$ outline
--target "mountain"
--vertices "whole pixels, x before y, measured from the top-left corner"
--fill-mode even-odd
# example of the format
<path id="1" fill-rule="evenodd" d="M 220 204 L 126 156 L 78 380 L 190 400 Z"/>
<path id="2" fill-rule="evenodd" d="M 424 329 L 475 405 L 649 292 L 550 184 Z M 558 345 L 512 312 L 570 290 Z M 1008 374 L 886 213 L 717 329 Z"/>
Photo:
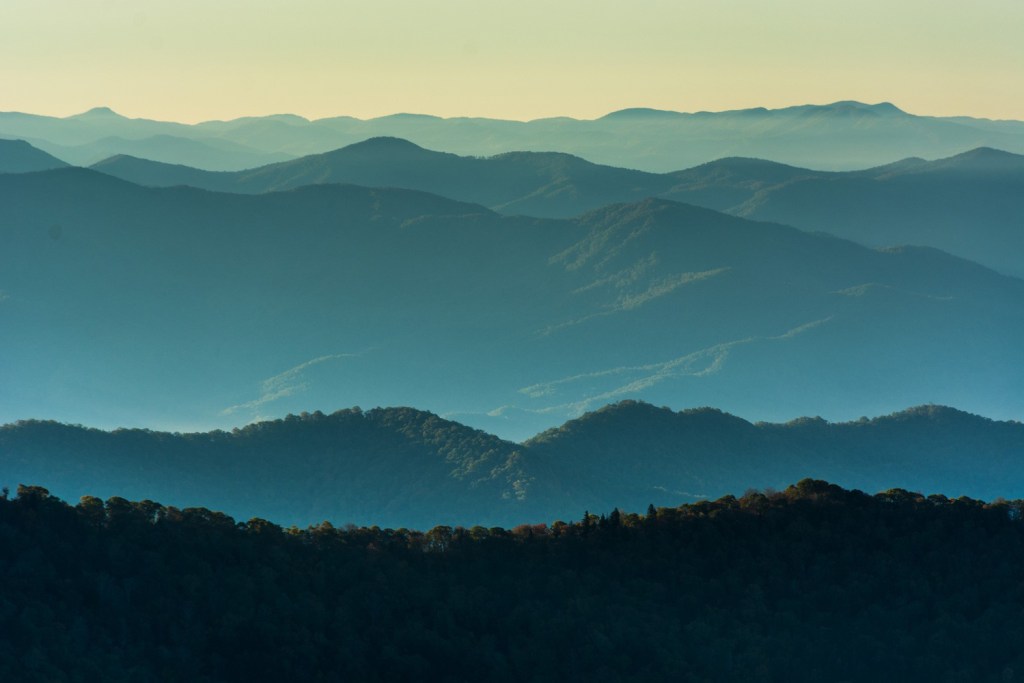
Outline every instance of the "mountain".
<path id="1" fill-rule="evenodd" d="M 161 187 L 185 185 L 218 191 L 252 193 L 285 190 L 313 184 L 348 183 L 370 186 L 414 189 L 481 204 L 502 212 L 555 217 L 569 217 L 611 202 L 639 200 L 668 190 L 670 179 L 658 175 L 592 164 L 567 154 L 526 152 L 508 153 L 488 158 L 466 157 L 424 149 L 408 141 L 395 138 L 374 138 L 330 152 L 234 173 L 217 173 L 153 162 L 127 156 L 114 157 L 92 165 L 93 169 L 143 185 Z"/>
<path id="2" fill-rule="evenodd" d="M 43 484 L 61 498 L 122 495 L 158 500 L 181 507 L 205 505 L 243 519 L 262 516 L 283 524 L 348 523 L 425 529 L 437 525 L 502 526 L 577 519 L 585 510 L 606 511 L 614 507 L 631 511 L 740 494 L 749 489 L 782 488 L 798 474 L 827 475 L 844 485 L 873 491 L 896 487 L 929 490 L 951 496 L 1014 497 L 1024 490 L 1024 426 L 1019 422 L 997 422 L 941 406 L 923 406 L 879 418 L 838 424 L 808 417 L 781 424 L 753 423 L 711 408 L 675 411 L 633 401 L 609 405 L 517 444 L 429 413 L 408 408 L 346 409 L 327 415 L 318 412 L 257 423 L 229 432 L 175 433 L 122 429 L 108 432 L 52 422 L 26 421 L 0 427 L 0 484 L 13 489 L 19 484 Z"/>
<path id="3" fill-rule="evenodd" d="M 1024 154 L 1024 127 L 1018 121 L 994 121 L 964 117 L 932 117 L 909 114 L 889 103 L 868 104 L 846 101 L 823 105 L 807 105 L 775 109 L 757 108 L 733 111 L 688 113 L 639 109 L 622 110 L 590 121 L 559 117 L 524 122 L 465 117 L 445 118 L 404 113 L 365 120 L 342 116 L 311 121 L 295 115 L 246 117 L 230 121 L 210 121 L 193 125 L 128 118 L 104 109 L 65 119 L 10 112 L 0 114 L 0 136 L 28 139 L 36 146 L 74 163 L 91 163 L 116 154 L 127 154 L 214 170 L 236 170 L 272 161 L 251 162 L 256 154 L 277 155 L 277 160 L 322 153 L 372 137 L 400 137 L 422 146 L 470 156 L 491 156 L 520 150 L 561 152 L 602 164 L 654 172 L 668 172 L 725 157 L 767 158 L 792 165 L 831 170 L 849 170 L 876 166 L 904 157 L 940 158 L 982 145 Z M 119 145 L 105 146 L 106 154 L 86 160 L 62 152 L 61 146 L 91 145 L 105 138 L 140 140 L 154 136 L 172 136 L 219 147 L 221 155 L 190 158 L 185 153 L 173 159 L 142 154 Z"/>
<path id="4" fill-rule="evenodd" d="M 872 246 L 885 246 L 902 243 L 931 245 L 1019 277 L 1024 277 L 1024 236 L 1020 197 L 1024 196 L 1024 156 L 981 147 L 949 158 L 926 162 L 916 160 L 855 173 L 805 175 L 766 186 L 729 209 L 731 213 L 760 220 L 779 221 L 806 229 L 822 230 Z"/>
<path id="5" fill-rule="evenodd" d="M 107 122 L 118 122 L 128 120 L 110 108 L 103 106 L 99 106 L 78 114 L 72 115 L 66 118 L 71 120 L 80 121 Z"/>
<path id="6" fill-rule="evenodd" d="M 290 158 L 295 155 L 264 149 L 215 135 L 197 135 L 195 127 L 185 124 L 128 118 L 106 107 L 97 107 L 80 114 L 62 118 L 0 111 L 0 137 L 24 139 L 37 148 L 75 165 L 89 165 L 118 154 L 128 154 L 167 163 L 180 163 L 201 168 L 227 169 L 234 170 L 258 166 Z"/>
<path id="7" fill-rule="evenodd" d="M 768 188 L 810 177 L 832 177 L 837 174 L 814 171 L 760 159 L 732 157 L 715 160 L 692 168 L 667 174 L 671 179 L 671 187 L 659 195 L 673 200 L 696 204 L 721 211 L 727 211 L 742 204 Z"/>
<path id="8" fill-rule="evenodd" d="M 557 462 L 564 476 L 571 476 L 570 499 L 601 511 L 612 501 L 628 510 L 642 510 L 647 503 L 670 506 L 681 500 L 737 495 L 750 488 L 780 487 L 800 472 L 826 477 L 847 487 L 872 491 L 896 487 L 978 497 L 1015 496 L 1024 489 L 1024 426 L 1019 422 L 997 422 L 943 406 L 920 406 L 882 417 L 834 424 L 818 418 L 802 418 L 781 424 L 753 423 L 708 407 L 675 412 L 644 403 L 622 402 L 588 414 L 527 440 L 523 445 L 529 461 Z"/>
<path id="9" fill-rule="evenodd" d="M 757 419 L 784 420 L 811 412 L 838 420 L 931 401 L 1002 419 L 1020 416 L 1024 375 L 1016 356 L 1024 340 L 1024 282 L 929 248 L 873 250 L 839 239 L 663 200 L 613 205 L 565 220 L 501 216 L 483 207 L 410 190 L 323 184 L 257 195 L 224 194 L 190 188 L 145 188 L 82 168 L 0 176 L 0 292 L 0 375 L 0 420 L 44 417 L 105 427 L 140 425 L 159 428 L 231 427 L 273 413 L 346 405 L 430 405 L 443 414 L 508 438 L 522 438 L 608 402 L 631 398 L 676 406 L 710 404 Z"/>
<path id="10" fill-rule="evenodd" d="M 217 139 L 197 139 L 165 134 L 137 138 L 127 138 L 119 136 L 109 136 L 77 145 L 59 145 L 37 138 L 33 140 L 36 145 L 68 160 L 76 165 L 87 166 L 99 162 L 112 156 L 136 156 L 168 164 L 189 164 L 200 169 L 220 169 L 235 170 L 256 167 L 290 158 L 287 154 L 265 152 L 230 141 Z"/>
<path id="11" fill-rule="evenodd" d="M 150 187 L 172 187 L 181 185 L 214 190 L 228 190 L 232 185 L 231 179 L 237 174 L 227 171 L 209 171 L 180 164 L 167 163 L 133 156 L 126 154 L 117 154 L 90 165 L 93 170 L 137 184 Z"/>
<path id="12" fill-rule="evenodd" d="M 24 140 L 8 140 L 0 139 L 0 173 L 19 173 L 54 169 L 64 167 L 66 163 L 34 147 Z"/>
<path id="13" fill-rule="evenodd" d="M 196 506 L 206 500 L 242 516 L 260 516 L 306 524 L 329 519 L 400 526 L 431 519 L 450 521 L 471 518 L 490 523 L 517 515 L 516 485 L 523 476 L 515 445 L 429 413 L 407 409 L 349 410 L 326 416 L 318 413 L 253 424 L 233 432 L 174 434 L 137 430 L 102 431 L 47 422 L 27 422 L 0 428 L 3 482 L 38 479 L 41 467 L 50 468 L 53 491 L 69 492 L 91 490 L 106 498 L 118 491 L 176 501 L 183 506 Z"/>
<path id="14" fill-rule="evenodd" d="M 847 172 L 820 172 L 757 159 L 727 158 L 669 174 L 653 174 L 598 165 L 564 154 L 519 152 L 482 159 L 430 151 L 403 140 L 379 137 L 331 152 L 235 173 L 217 173 L 120 156 L 93 165 L 93 169 L 148 186 L 189 185 L 218 191 L 258 193 L 321 183 L 343 183 L 416 189 L 483 205 L 503 213 L 566 218 L 615 202 L 631 202 L 654 196 L 704 206 L 737 215 L 831 233 L 872 246 L 913 244 L 936 247 L 1017 276 L 1024 276 L 1024 266 L 1016 255 L 1024 252 L 1024 234 L 1020 229 L 1019 197 L 1024 195 L 1024 156 L 983 148 L 935 161 L 908 159 L 876 168 Z"/>

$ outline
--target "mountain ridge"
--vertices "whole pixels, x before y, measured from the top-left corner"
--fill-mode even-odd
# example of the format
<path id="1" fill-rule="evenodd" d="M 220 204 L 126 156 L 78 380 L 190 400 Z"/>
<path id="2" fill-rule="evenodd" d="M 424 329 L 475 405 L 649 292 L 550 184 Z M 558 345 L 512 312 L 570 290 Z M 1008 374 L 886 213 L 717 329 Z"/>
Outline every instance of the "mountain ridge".
<path id="1" fill-rule="evenodd" d="M 178 188 L 143 188 L 91 170 L 0 175 L 0 218 L 6 226 L 0 260 L 5 353 L 0 360 L 9 391 L 0 393 L 0 416 L 10 420 L 35 414 L 108 426 L 113 419 L 139 423 L 228 425 L 236 413 L 249 419 L 314 403 L 428 405 L 504 436 L 526 437 L 570 416 L 621 398 L 640 398 L 662 404 L 711 403 L 761 420 L 814 411 L 836 418 L 933 400 L 1004 418 L 1020 406 L 1015 344 L 1024 342 L 1024 282 L 940 252 L 918 249 L 883 251 L 773 223 L 752 221 L 662 199 L 623 204 L 564 220 L 499 215 L 480 206 L 415 191 L 328 184 L 257 196 Z M 827 384 L 844 390 L 824 395 Z"/>
<path id="2" fill-rule="evenodd" d="M 256 194 L 306 185 L 345 182 L 368 186 L 402 187 L 426 191 L 460 200 L 483 204 L 506 213 L 529 213 L 545 217 L 571 217 L 610 198 L 641 199 L 646 191 L 633 188 L 656 179 L 652 174 L 596 165 L 572 155 L 555 152 L 508 152 L 486 158 L 466 157 L 426 149 L 407 140 L 393 137 L 375 137 L 327 152 L 238 172 L 213 172 L 155 163 L 123 155 L 95 163 L 92 168 L 130 181 L 156 186 L 186 184 L 213 190 Z"/>
<path id="3" fill-rule="evenodd" d="M 31 172 L 66 167 L 67 163 L 35 147 L 23 140 L 14 140 L 0 139 L 0 173 L 18 173 Z"/>
<path id="4" fill-rule="evenodd" d="M 802 417 L 783 423 L 753 423 L 719 409 L 705 407 L 677 411 L 633 400 L 610 404 L 517 444 L 427 411 L 407 407 L 340 410 L 330 414 L 316 412 L 257 422 L 229 431 L 171 433 L 140 429 L 101 430 L 40 419 L 0 425 L 0 484 L 42 483 L 61 497 L 112 492 L 184 506 L 204 501 L 235 516 L 256 516 L 307 525 L 322 519 L 426 528 L 439 524 L 504 524 L 572 518 L 582 509 L 643 509 L 649 503 L 672 505 L 783 484 L 796 473 L 825 474 L 862 489 L 913 488 L 927 481 L 935 492 L 986 497 L 1015 497 L 1024 485 L 1024 424 L 1017 421 L 996 421 L 944 406 L 919 406 L 878 417 L 845 423 Z"/>
<path id="5" fill-rule="evenodd" d="M 703 206 L 735 215 L 831 233 L 875 247 L 908 244 L 931 245 L 1020 277 L 1024 269 L 1014 255 L 1024 249 L 1015 198 L 1024 190 L 1024 156 L 983 147 L 929 162 L 909 158 L 872 168 L 845 172 L 817 171 L 760 159 L 731 156 L 672 173 L 654 174 L 594 164 L 582 158 L 559 152 L 509 152 L 482 159 L 428 150 L 404 139 L 374 138 L 325 153 L 240 172 L 210 172 L 167 166 L 124 157 L 108 159 L 92 168 L 132 181 L 155 186 L 186 184 L 227 192 L 259 193 L 310 184 L 347 182 L 361 185 L 407 187 L 483 205 L 501 213 L 566 219 L 606 205 L 657 197 Z"/>
<path id="6" fill-rule="evenodd" d="M 472 156 L 489 156 L 513 150 L 550 150 L 570 153 L 598 163 L 662 173 L 727 156 L 748 156 L 773 159 L 793 165 L 842 171 L 875 166 L 908 156 L 935 158 L 983 145 L 1024 153 L 1024 123 L 963 117 L 929 117 L 905 113 L 889 103 L 870 104 L 842 101 L 823 105 L 798 105 L 774 109 L 758 108 L 718 112 L 677 112 L 636 108 L 591 119 L 556 117 L 519 121 L 456 116 L 447 118 L 425 115 L 397 114 L 368 119 L 340 116 L 309 120 L 289 114 L 185 124 L 102 115 L 59 118 L 0 112 L 0 136 L 32 139 L 47 151 L 72 163 L 89 164 L 118 153 L 134 153 L 122 142 L 97 143 L 107 137 L 135 140 L 162 133 L 209 144 L 231 142 L 241 147 L 217 150 L 197 149 L 191 161 L 185 152 L 172 156 L 165 149 L 154 159 L 217 170 L 232 170 L 261 165 L 253 160 L 274 161 L 328 151 L 365 138 L 386 135 L 407 138 L 422 146 Z"/>

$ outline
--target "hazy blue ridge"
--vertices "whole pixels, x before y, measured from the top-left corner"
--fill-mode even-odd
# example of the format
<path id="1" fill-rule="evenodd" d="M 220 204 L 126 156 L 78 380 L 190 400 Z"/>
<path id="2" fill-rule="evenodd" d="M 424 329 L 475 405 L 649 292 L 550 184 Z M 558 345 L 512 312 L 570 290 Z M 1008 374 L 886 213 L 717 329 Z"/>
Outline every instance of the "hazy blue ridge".
<path id="1" fill-rule="evenodd" d="M 311 184 L 342 183 L 415 189 L 482 204 L 502 213 L 558 218 L 569 217 L 609 204 L 660 197 L 707 207 L 750 218 L 780 222 L 806 229 L 828 232 L 872 246 L 913 244 L 937 247 L 1019 277 L 1024 276 L 1024 231 L 1020 197 L 1024 195 L 1024 156 L 983 147 L 932 162 L 911 158 L 864 170 L 844 172 L 821 172 L 758 159 L 729 157 L 663 175 L 593 164 L 574 156 L 556 153 L 518 152 L 483 158 L 431 151 L 397 138 L 374 138 L 330 152 L 235 173 L 216 173 L 118 155 L 92 166 L 99 171 L 148 186 L 190 185 L 212 190 L 251 193 L 290 189 Z"/>
<path id="2" fill-rule="evenodd" d="M 569 220 L 502 216 L 482 206 L 418 191 L 329 184 L 250 196 L 187 188 L 144 188 L 91 170 L 72 168 L 0 176 L 0 342 L 1 420 L 45 417 L 100 426 L 231 427 L 268 415 L 350 405 L 429 405 L 440 413 L 508 438 L 520 439 L 611 401 L 631 398 L 680 407 L 709 404 L 756 419 L 780 421 L 807 413 L 842 420 L 931 401 L 1002 419 L 1016 419 L 1024 410 L 1019 350 L 1024 344 L 1024 282 L 928 247 L 873 250 L 835 237 L 749 220 L 662 199 L 611 205 Z"/>
<path id="3" fill-rule="evenodd" d="M 327 151 L 373 137 L 402 137 L 422 146 L 471 156 L 488 156 L 522 150 L 563 152 L 603 164 L 662 173 L 732 156 L 767 158 L 793 165 L 832 170 L 848 170 L 880 165 L 905 157 L 939 158 L 983 145 L 1024 154 L 1024 127 L 1018 121 L 994 121 L 964 117 L 933 117 L 910 114 L 889 103 L 868 104 L 844 101 L 823 105 L 809 105 L 774 109 L 756 108 L 734 111 L 685 113 L 631 108 L 589 121 L 556 116 L 527 122 L 465 117 L 445 118 L 404 113 L 365 120 L 342 116 L 311 121 L 295 115 L 245 117 L 229 121 L 210 121 L 192 125 L 128 118 L 102 107 L 78 116 L 58 118 L 11 112 L 0 114 L 0 136 L 25 139 L 71 163 L 87 165 L 113 155 L 125 154 L 213 170 L 236 170 Z"/>
<path id="4" fill-rule="evenodd" d="M 64 167 L 67 163 L 34 147 L 23 140 L 14 140 L 0 139 L 0 173 L 20 173 L 54 169 Z"/>

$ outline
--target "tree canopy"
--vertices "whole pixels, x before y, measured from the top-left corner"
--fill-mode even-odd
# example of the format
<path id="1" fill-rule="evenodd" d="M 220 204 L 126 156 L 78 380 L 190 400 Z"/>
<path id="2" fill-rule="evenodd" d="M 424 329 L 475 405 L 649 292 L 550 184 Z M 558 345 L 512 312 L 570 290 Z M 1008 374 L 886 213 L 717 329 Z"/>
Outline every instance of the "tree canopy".
<path id="1" fill-rule="evenodd" d="M 46 681 L 452 680 L 592 680 L 599 681 L 872 680 L 1005 681 L 1024 676 L 1024 628 L 1019 619 L 1024 603 L 1018 568 L 1024 564 L 1023 502 L 985 502 L 891 490 L 873 496 L 805 479 L 781 492 L 757 492 L 639 514 L 617 511 L 587 519 L 492 529 L 439 526 L 426 531 L 321 525 L 285 529 L 261 518 L 242 522 L 204 508 L 176 508 L 149 501 L 86 497 L 71 507 L 40 487 L 24 486 L 0 501 L 0 675 L 5 680 Z"/>

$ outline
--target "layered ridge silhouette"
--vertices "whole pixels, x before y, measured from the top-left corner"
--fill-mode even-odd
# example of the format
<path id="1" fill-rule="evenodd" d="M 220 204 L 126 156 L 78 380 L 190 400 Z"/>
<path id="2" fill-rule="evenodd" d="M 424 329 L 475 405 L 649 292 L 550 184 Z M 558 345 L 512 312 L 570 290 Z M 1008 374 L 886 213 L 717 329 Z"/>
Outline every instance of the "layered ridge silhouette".
<path id="1" fill-rule="evenodd" d="M 624 397 L 670 404 L 712 404 L 762 420 L 817 412 L 831 417 L 878 413 L 933 400 L 999 418 L 1020 415 L 1023 282 L 926 247 L 873 250 L 839 239 L 664 200 L 612 205 L 570 220 L 503 217 L 483 207 L 410 190 L 321 185 L 252 196 L 180 188 L 146 189 L 84 168 L 0 176 L 5 246 L 0 252 L 5 377 L 9 389 L 0 399 L 3 420 L 42 416 L 108 426 L 138 424 L 238 424 L 268 413 L 335 405 L 425 405 L 502 435 L 520 439 L 578 413 Z"/>

